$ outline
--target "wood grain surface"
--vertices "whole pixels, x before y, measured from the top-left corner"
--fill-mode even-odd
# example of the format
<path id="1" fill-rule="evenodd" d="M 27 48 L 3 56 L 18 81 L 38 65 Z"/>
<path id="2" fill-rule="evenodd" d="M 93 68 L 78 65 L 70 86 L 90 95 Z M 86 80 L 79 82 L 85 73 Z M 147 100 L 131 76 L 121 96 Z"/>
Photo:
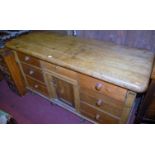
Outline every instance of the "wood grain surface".
<path id="1" fill-rule="evenodd" d="M 128 89 L 137 92 L 143 92 L 147 89 L 153 64 L 154 54 L 150 52 L 145 50 L 141 50 L 133 48 L 129 48 L 118 45 L 112 43 L 96 41 L 97 40 L 80 39 L 75 37 L 59 35 L 54 34 L 47 32 L 34 32 L 29 34 L 21 36 L 6 43 L 7 47 L 39 58 L 53 63 L 91 76 L 111 83 Z"/>

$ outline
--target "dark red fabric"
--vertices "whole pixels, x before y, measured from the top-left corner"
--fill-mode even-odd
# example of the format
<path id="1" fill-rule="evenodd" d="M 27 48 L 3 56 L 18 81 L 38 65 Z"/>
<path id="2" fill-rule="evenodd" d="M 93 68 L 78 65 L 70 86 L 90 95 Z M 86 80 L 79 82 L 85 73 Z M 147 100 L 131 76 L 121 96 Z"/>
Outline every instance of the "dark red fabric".
<path id="1" fill-rule="evenodd" d="M 39 96 L 40 95 L 33 94 L 29 92 L 24 96 L 22 97 L 17 96 L 16 94 L 9 89 L 5 81 L 3 80 L 4 81 L 0 81 L 0 109 L 4 110 L 12 115 L 18 123 L 25 124 L 72 124 L 90 123 L 87 121 L 83 121 L 81 118 L 74 114 L 56 105 L 51 105 L 49 101 Z"/>

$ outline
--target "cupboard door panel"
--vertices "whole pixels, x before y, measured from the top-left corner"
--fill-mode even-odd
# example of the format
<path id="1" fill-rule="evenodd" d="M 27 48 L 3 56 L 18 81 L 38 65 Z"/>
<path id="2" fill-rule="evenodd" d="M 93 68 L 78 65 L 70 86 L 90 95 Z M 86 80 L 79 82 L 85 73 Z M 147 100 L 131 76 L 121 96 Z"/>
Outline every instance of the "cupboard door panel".
<path id="1" fill-rule="evenodd" d="M 56 91 L 56 92 L 58 99 L 63 101 L 68 104 L 72 106 L 74 106 L 74 94 L 73 85 L 67 82 L 62 80 L 55 77 L 52 79 L 54 79 L 54 83 Z"/>

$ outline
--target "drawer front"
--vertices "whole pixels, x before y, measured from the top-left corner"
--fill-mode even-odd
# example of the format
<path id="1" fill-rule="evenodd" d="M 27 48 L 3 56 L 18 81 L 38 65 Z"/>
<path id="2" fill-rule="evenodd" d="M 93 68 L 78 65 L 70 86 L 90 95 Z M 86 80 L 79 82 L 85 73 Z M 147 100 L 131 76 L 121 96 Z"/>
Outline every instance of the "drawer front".
<path id="1" fill-rule="evenodd" d="M 111 84 L 97 79 L 81 74 L 79 74 L 80 87 L 82 91 L 83 88 L 86 88 L 93 91 L 98 93 L 103 94 L 110 97 L 115 99 L 121 102 L 124 102 L 125 100 L 126 95 L 127 91 L 127 90 L 117 86 Z"/>
<path id="2" fill-rule="evenodd" d="M 99 111 L 85 103 L 81 102 L 80 106 L 80 110 L 81 114 L 82 114 L 99 123 L 110 124 L 114 124 L 119 123 L 119 119 L 113 117 L 108 115 L 109 114 L 105 114 L 104 112 Z"/>
<path id="3" fill-rule="evenodd" d="M 40 67 L 40 60 L 36 58 L 29 55 L 28 55 L 21 53 L 18 52 L 18 56 L 19 60 L 25 63 L 36 66 L 36 67 Z"/>
<path id="4" fill-rule="evenodd" d="M 46 96 L 49 96 L 48 91 L 45 85 L 40 83 L 40 82 L 34 80 L 26 76 L 26 77 L 28 84 L 28 85 L 31 89 L 36 91 Z"/>
<path id="5" fill-rule="evenodd" d="M 73 79 L 77 79 L 77 72 L 73 71 L 69 69 L 64 68 L 57 65 L 53 64 L 43 61 L 41 61 L 42 66 L 45 70 L 50 71 L 52 71 L 59 74 L 69 77 Z"/>
<path id="6" fill-rule="evenodd" d="M 80 99 L 81 101 L 89 104 L 90 105 L 94 106 L 94 107 L 107 112 L 115 116 L 120 117 L 121 117 L 121 116 L 123 109 L 124 104 L 119 102 L 118 101 L 113 99 L 100 94 L 94 93 L 93 93 L 90 91 L 84 90 L 86 91 L 80 92 Z"/>
<path id="7" fill-rule="evenodd" d="M 22 65 L 23 70 L 25 74 L 38 80 L 42 82 L 44 82 L 44 78 L 42 73 L 40 69 L 37 69 L 31 66 L 21 63 Z"/>

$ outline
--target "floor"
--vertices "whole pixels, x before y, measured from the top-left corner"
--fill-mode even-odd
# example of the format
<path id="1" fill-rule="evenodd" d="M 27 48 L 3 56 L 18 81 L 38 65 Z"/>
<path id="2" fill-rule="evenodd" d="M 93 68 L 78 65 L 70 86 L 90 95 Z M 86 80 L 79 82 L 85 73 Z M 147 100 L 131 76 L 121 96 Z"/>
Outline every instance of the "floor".
<path id="1" fill-rule="evenodd" d="M 0 109 L 5 111 L 12 115 L 16 120 L 19 124 L 89 124 L 91 123 L 86 120 L 85 120 L 74 114 L 56 105 L 52 105 L 49 101 L 33 93 L 29 92 L 24 96 L 22 97 L 20 97 L 10 90 L 4 80 L 3 80 L 1 81 L 0 82 Z"/>

